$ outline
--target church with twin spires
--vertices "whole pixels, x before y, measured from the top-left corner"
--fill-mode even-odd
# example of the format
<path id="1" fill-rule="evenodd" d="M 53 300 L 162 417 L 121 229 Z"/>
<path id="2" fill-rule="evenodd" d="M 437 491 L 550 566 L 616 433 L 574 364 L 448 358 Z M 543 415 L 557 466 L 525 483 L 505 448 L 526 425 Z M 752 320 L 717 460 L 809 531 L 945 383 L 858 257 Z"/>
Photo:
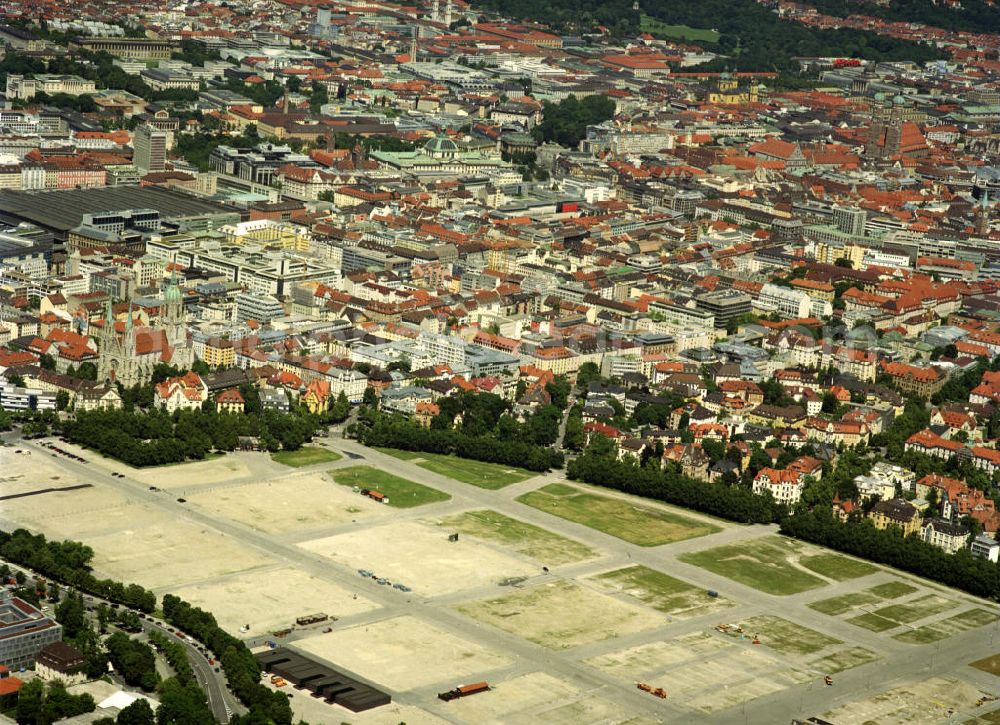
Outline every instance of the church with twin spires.
<path id="1" fill-rule="evenodd" d="M 150 326 L 135 325 L 131 303 L 125 322 L 116 322 L 110 301 L 106 305 L 103 328 L 98 337 L 99 356 L 98 367 L 98 379 L 107 382 L 118 382 L 127 387 L 145 383 L 151 379 L 155 366 L 160 363 L 173 365 L 181 369 L 189 369 L 194 361 L 193 349 L 187 335 L 182 292 L 173 277 L 164 293 L 164 300 L 158 320 Z"/>

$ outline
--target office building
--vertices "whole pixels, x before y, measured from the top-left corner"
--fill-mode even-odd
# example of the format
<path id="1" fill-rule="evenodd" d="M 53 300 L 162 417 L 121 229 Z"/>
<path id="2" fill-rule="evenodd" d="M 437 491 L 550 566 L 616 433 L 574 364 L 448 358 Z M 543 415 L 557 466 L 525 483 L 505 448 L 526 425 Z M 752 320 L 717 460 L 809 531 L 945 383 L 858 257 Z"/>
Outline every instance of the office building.
<path id="1" fill-rule="evenodd" d="M 833 220 L 836 227 L 841 231 L 850 235 L 859 237 L 864 236 L 866 227 L 867 217 L 866 213 L 863 209 L 846 207 L 835 207 L 833 213 Z"/>
<path id="2" fill-rule="evenodd" d="M 273 297 L 268 295 L 257 295 L 244 292 L 236 295 L 237 319 L 241 324 L 251 320 L 262 323 L 266 323 L 285 314 L 281 303 Z"/>
<path id="3" fill-rule="evenodd" d="M 726 328 L 730 320 L 738 318 L 751 312 L 752 300 L 748 295 L 732 290 L 718 290 L 696 297 L 695 302 L 698 309 L 713 313 L 715 320 L 715 328 Z"/>
<path id="4" fill-rule="evenodd" d="M 134 164 L 141 174 L 152 172 L 160 172 L 165 170 L 165 166 L 168 137 L 166 132 L 144 124 L 136 129 L 133 140 L 134 155 L 133 160 Z"/>
<path id="5" fill-rule="evenodd" d="M 34 666 L 37 653 L 51 643 L 60 642 L 62 638 L 62 626 L 27 602 L 13 595 L 9 589 L 5 588 L 0 591 L 0 663 L 12 670 Z"/>

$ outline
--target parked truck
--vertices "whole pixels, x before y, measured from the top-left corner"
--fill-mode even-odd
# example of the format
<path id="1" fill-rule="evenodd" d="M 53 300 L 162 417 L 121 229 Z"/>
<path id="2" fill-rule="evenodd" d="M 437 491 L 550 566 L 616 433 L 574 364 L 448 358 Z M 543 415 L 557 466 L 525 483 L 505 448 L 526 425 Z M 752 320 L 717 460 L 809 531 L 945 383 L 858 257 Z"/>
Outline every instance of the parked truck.
<path id="1" fill-rule="evenodd" d="M 460 686 L 452 690 L 438 694 L 439 699 L 447 702 L 456 699 L 485 692 L 491 689 L 486 681 Z"/>
<path id="2" fill-rule="evenodd" d="M 360 493 L 365 496 L 366 496 L 379 503 L 387 504 L 389 501 L 388 497 L 384 494 L 376 490 L 368 489 L 362 489 Z"/>

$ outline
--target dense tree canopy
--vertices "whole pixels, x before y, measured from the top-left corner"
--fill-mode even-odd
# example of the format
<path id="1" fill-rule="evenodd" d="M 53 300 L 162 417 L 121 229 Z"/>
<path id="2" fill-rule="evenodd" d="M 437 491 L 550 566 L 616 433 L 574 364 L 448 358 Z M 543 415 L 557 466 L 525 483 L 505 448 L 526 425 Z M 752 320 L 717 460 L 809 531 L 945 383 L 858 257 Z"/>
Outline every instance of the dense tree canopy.
<path id="1" fill-rule="evenodd" d="M 585 137 L 587 126 L 600 123 L 613 117 L 615 110 L 615 102 L 607 96 L 593 95 L 578 99 L 574 94 L 557 103 L 543 102 L 543 121 L 532 132 L 538 142 L 554 142 L 566 147 L 573 148 Z"/>
<path id="2" fill-rule="evenodd" d="M 212 450 L 231 451 L 237 448 L 241 436 L 259 437 L 268 450 L 296 450 L 313 437 L 319 424 L 319 418 L 300 410 L 283 415 L 267 411 L 260 415 L 219 413 L 213 410 L 179 411 L 172 414 L 157 409 L 144 414 L 134 410 L 78 412 L 75 419 L 64 422 L 63 433 L 69 439 L 134 466 L 162 465 L 192 459 L 203 459 Z"/>
<path id="3" fill-rule="evenodd" d="M 963 30 L 972 32 L 995 33 L 1000 29 L 1000 21 L 996 7 L 981 0 L 964 0 L 958 5 L 935 2 L 931 0 L 897 0 L 883 5 L 862 0 L 810 0 L 809 4 L 822 13 L 842 17 L 861 14 L 892 21 L 915 22 L 949 30 Z"/>

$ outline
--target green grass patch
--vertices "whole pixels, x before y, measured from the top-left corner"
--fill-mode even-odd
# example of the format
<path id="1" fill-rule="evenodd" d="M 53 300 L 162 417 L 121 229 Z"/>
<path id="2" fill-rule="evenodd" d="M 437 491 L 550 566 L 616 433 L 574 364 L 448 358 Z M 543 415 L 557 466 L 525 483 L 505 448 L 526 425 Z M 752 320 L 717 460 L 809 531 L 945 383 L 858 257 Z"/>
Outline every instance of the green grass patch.
<path id="1" fill-rule="evenodd" d="M 651 34 L 662 39 L 686 40 L 693 42 L 701 41 L 716 43 L 721 35 L 717 31 L 712 29 L 693 28 L 685 25 L 673 25 L 664 23 L 643 13 L 640 17 L 640 30 Z"/>
<path id="2" fill-rule="evenodd" d="M 718 532 L 719 527 L 662 510 L 635 505 L 625 500 L 588 493 L 574 487 L 561 484 L 552 484 L 518 497 L 519 502 L 570 521 L 581 524 L 640 546 L 655 546 Z"/>
<path id="3" fill-rule="evenodd" d="M 820 578 L 796 568 L 790 562 L 788 557 L 800 548 L 796 542 L 774 536 L 767 536 L 747 542 L 683 554 L 678 559 L 767 593 L 777 595 L 789 595 L 825 586 L 826 582 Z"/>
<path id="4" fill-rule="evenodd" d="M 898 623 L 872 613 L 867 613 L 847 620 L 850 623 L 874 632 L 882 632 L 897 627 Z"/>
<path id="5" fill-rule="evenodd" d="M 895 635 L 894 639 L 913 644 L 923 644 L 932 643 L 949 637 L 966 630 L 984 626 L 997 620 L 998 616 L 994 613 L 979 608 L 966 611 L 943 620 Z"/>
<path id="6" fill-rule="evenodd" d="M 927 595 L 903 604 L 897 604 L 884 607 L 875 611 L 876 615 L 896 622 L 900 624 L 906 624 L 941 613 L 955 606 L 955 602 L 933 594 Z"/>
<path id="7" fill-rule="evenodd" d="M 388 505 L 400 508 L 409 508 L 431 503 L 445 501 L 451 499 L 448 494 L 370 466 L 362 465 L 333 470 L 329 472 L 334 481 L 340 485 L 378 490 L 389 498 Z"/>
<path id="8" fill-rule="evenodd" d="M 878 571 L 876 567 L 866 562 L 856 560 L 837 554 L 827 553 L 803 557 L 798 562 L 819 575 L 838 581 L 843 581 L 858 578 L 869 575 Z"/>
<path id="9" fill-rule="evenodd" d="M 376 447 L 375 449 L 381 452 L 403 460 L 413 460 L 428 454 L 423 454 L 423 453 L 390 448 Z"/>
<path id="10" fill-rule="evenodd" d="M 291 451 L 281 451 L 271 454 L 271 459 L 284 465 L 297 468 L 322 463 L 327 463 L 340 460 L 342 456 L 336 452 L 323 448 L 312 446 L 303 446 L 297 450 Z"/>
<path id="11" fill-rule="evenodd" d="M 808 666 L 825 674 L 834 674 L 863 665 L 878 659 L 878 655 L 874 652 L 862 647 L 850 647 L 810 662 Z"/>
<path id="12" fill-rule="evenodd" d="M 833 616 L 843 614 L 857 607 L 872 603 L 879 602 L 880 598 L 867 592 L 855 592 L 827 599 L 820 600 L 807 604 L 810 608 L 822 613 Z"/>
<path id="13" fill-rule="evenodd" d="M 623 593 L 659 611 L 681 618 L 697 616 L 732 605 L 726 599 L 709 597 L 705 590 L 642 565 L 637 565 L 594 576 L 591 580 L 607 591 Z"/>
<path id="14" fill-rule="evenodd" d="M 961 725 L 1000 725 L 1000 709 L 980 715 L 965 721 Z"/>
<path id="15" fill-rule="evenodd" d="M 785 619 L 767 615 L 762 615 L 741 622 L 743 633 L 749 636 L 757 635 L 763 644 L 781 653 L 803 655 L 812 654 L 832 645 L 842 644 L 842 641 Z"/>
<path id="16" fill-rule="evenodd" d="M 996 654 L 970 663 L 970 666 L 993 675 L 1000 677 L 1000 654 Z"/>
<path id="17" fill-rule="evenodd" d="M 883 599 L 894 599 L 916 592 L 918 588 L 904 582 L 898 581 L 892 581 L 871 587 L 865 590 Z"/>
<path id="18" fill-rule="evenodd" d="M 430 453 L 404 451 L 386 448 L 377 449 L 398 458 L 409 461 L 426 470 L 485 489 L 494 490 L 534 477 L 541 474 L 526 469 L 461 458 L 454 456 Z"/>
<path id="19" fill-rule="evenodd" d="M 438 525 L 451 531 L 499 543 L 535 560 L 550 565 L 565 564 L 595 558 L 596 552 L 580 543 L 533 525 L 491 510 L 465 511 L 464 513 L 441 520 Z"/>

